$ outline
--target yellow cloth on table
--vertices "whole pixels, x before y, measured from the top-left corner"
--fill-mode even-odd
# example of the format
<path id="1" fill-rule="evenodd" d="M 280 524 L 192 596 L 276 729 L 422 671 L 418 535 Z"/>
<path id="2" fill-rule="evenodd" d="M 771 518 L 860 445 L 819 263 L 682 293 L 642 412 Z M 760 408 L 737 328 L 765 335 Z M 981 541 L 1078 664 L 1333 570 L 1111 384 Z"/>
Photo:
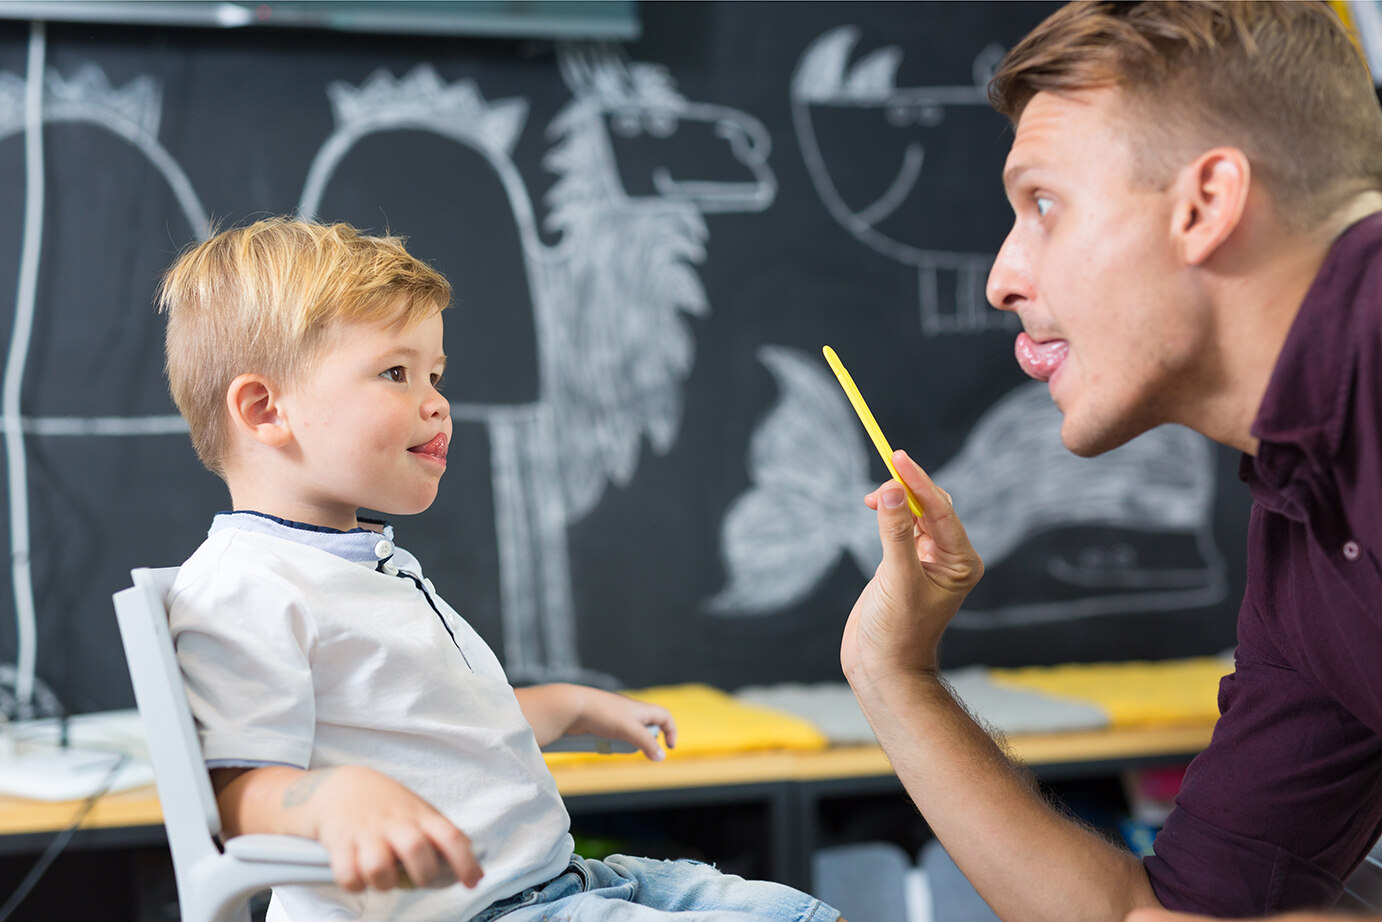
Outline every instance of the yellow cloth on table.
<path id="1" fill-rule="evenodd" d="M 768 750 L 820 750 L 828 747 L 828 738 L 812 724 L 787 712 L 742 703 L 729 694 L 707 685 L 693 683 L 623 692 L 626 696 L 665 706 L 672 714 L 678 731 L 676 748 L 667 750 L 668 759 L 694 756 Z M 647 759 L 642 753 L 608 755 L 580 752 L 558 752 L 545 754 L 548 765 L 566 765 L 574 762 Z"/>
<path id="2" fill-rule="evenodd" d="M 1105 710 L 1113 728 L 1214 722 L 1219 717 L 1217 698 L 1220 679 L 1233 671 L 1232 661 L 1222 657 L 1197 657 L 1164 661 L 1134 661 L 1115 663 L 1070 664 L 1055 666 L 989 670 L 990 681 L 998 686 L 1042 693 L 1091 704 Z"/>

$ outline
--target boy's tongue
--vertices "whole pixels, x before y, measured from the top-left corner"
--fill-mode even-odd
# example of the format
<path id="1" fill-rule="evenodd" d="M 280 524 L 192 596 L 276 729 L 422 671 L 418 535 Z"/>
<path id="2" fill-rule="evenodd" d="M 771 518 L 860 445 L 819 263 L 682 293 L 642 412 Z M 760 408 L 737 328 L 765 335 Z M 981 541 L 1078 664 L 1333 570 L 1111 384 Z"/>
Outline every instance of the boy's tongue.
<path id="1" fill-rule="evenodd" d="M 1018 363 L 1026 374 L 1040 381 L 1048 381 L 1067 356 L 1069 348 L 1068 342 L 1064 340 L 1052 340 L 1044 342 L 1036 342 L 1027 333 L 1023 332 L 1017 336 L 1015 344 L 1015 353 Z"/>
<path id="2" fill-rule="evenodd" d="M 447 452 L 447 441 L 444 434 L 438 434 L 428 443 L 410 448 L 410 452 L 430 455 L 441 459 L 445 459 Z"/>

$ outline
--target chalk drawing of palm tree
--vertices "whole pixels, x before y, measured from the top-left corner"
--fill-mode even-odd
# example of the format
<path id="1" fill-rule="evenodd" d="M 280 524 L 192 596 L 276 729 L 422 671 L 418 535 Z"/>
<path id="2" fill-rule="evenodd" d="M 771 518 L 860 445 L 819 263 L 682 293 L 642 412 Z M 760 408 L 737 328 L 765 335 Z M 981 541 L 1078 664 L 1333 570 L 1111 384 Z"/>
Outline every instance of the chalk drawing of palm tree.
<path id="1" fill-rule="evenodd" d="M 506 670 L 516 682 L 569 678 L 610 683 L 579 664 L 566 529 L 596 507 L 609 485 L 626 485 L 637 468 L 645 440 L 656 454 L 670 450 L 680 429 L 683 383 L 694 362 L 694 343 L 685 318 L 710 309 L 695 267 L 705 259 L 705 212 L 760 211 L 772 203 L 777 187 L 767 161 L 771 141 L 761 123 L 740 110 L 685 99 L 663 67 L 628 62 L 610 46 L 568 45 L 557 54 L 560 74 L 573 97 L 547 128 L 553 143 L 544 164 L 558 175 L 546 198 L 546 230 L 556 238 L 550 247 L 540 238 L 533 204 L 512 154 L 527 117 L 526 99 L 486 101 L 472 81 L 444 82 L 428 64 L 399 79 L 380 71 L 357 87 L 335 82 L 328 89 L 337 125 L 311 166 L 300 202 L 301 213 L 314 216 L 336 165 L 357 141 L 372 133 L 408 129 L 434 132 L 479 152 L 501 180 L 518 230 L 534 315 L 539 378 L 537 399 L 524 405 L 452 404 L 454 418 L 481 421 L 489 432 L 500 576 L 501 623 Z M 659 166 L 651 171 L 651 192 L 636 194 L 626 190 L 611 135 L 640 133 L 672 143 L 687 126 L 709 127 L 720 140 L 721 153 L 742 171 L 741 181 L 700 181 Z"/>
<path id="2" fill-rule="evenodd" d="M 998 150 L 996 127 L 1002 120 L 989 110 L 985 87 L 1004 51 L 996 45 L 987 46 L 975 57 L 970 85 L 898 87 L 896 78 L 903 52 L 897 47 L 879 48 L 849 67 L 850 56 L 861 35 L 856 26 L 840 26 L 818 37 L 805 51 L 793 75 L 790 90 L 792 116 L 799 146 L 813 184 L 829 214 L 863 245 L 917 272 L 921 330 L 928 336 L 1013 327 L 1015 318 L 988 308 L 983 287 L 994 254 L 977 250 L 977 235 L 958 218 L 974 211 L 974 180 L 957 181 L 956 170 L 972 170 L 975 153 Z M 928 150 L 933 161 L 939 153 L 946 153 L 950 169 L 926 168 Z M 997 199 L 999 169 L 991 175 Z"/>
<path id="3" fill-rule="evenodd" d="M 1005 562 L 1024 554 L 1036 558 L 1043 589 L 1010 597 L 972 596 L 955 620 L 955 627 L 983 629 L 1101 615 L 1194 608 L 1217 603 L 1227 594 L 1227 568 L 1213 538 L 1214 468 L 1210 443 L 1186 428 L 1165 425 L 1095 459 L 1077 459 L 1059 442 L 1060 417 L 1043 384 L 1027 382 L 1007 394 L 980 416 L 957 455 L 931 473 L 950 492 L 992 579 Z M 875 518 L 860 499 L 876 485 L 869 468 L 874 458 L 850 407 L 822 359 L 783 346 L 764 346 L 759 355 L 778 383 L 780 396 L 751 436 L 748 461 L 752 484 L 727 510 L 720 533 L 728 585 L 704 606 L 714 614 L 739 617 L 770 615 L 805 600 L 845 554 L 867 575 L 882 561 Z M 1051 541 L 1061 531 L 1069 540 Z M 782 458 L 794 459 L 785 471 Z"/>

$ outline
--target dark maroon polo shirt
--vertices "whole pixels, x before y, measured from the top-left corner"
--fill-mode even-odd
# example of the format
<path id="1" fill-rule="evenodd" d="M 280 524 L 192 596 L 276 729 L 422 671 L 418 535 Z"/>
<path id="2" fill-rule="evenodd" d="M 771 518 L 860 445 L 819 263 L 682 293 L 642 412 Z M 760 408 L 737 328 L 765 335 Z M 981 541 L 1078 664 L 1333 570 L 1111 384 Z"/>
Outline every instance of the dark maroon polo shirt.
<path id="1" fill-rule="evenodd" d="M 1221 715 L 1210 745 L 1192 764 L 1174 810 L 1145 865 L 1158 896 L 1167 907 L 1234 916 L 1250 916 L 1298 908 L 1331 906 L 1341 894 L 1342 883 L 1382 833 L 1382 431 L 1382 213 L 1355 224 L 1336 241 L 1300 308 L 1273 373 L 1252 431 L 1261 440 L 1257 456 L 1244 456 L 1240 472 L 1254 499 L 1249 526 L 1247 588 L 1240 611 L 1235 671 L 1220 683 Z"/>

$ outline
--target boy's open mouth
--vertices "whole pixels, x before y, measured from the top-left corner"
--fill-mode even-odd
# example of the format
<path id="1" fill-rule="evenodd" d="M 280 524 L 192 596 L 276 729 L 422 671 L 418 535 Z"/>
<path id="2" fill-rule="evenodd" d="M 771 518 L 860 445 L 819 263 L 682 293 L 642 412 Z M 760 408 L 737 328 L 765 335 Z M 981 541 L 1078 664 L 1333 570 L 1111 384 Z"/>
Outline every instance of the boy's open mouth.
<path id="1" fill-rule="evenodd" d="M 422 454 L 444 463 L 447 455 L 447 439 L 445 433 L 440 433 L 428 442 L 408 449 L 411 453 Z"/>

